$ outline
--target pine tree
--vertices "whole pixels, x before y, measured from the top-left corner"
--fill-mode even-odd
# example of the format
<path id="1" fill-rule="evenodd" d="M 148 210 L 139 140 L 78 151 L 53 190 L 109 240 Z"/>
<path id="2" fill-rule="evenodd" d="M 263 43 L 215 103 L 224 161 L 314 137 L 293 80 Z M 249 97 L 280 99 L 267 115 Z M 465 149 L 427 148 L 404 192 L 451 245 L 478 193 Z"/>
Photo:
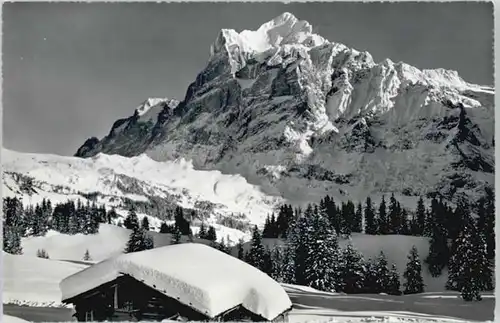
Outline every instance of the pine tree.
<path id="1" fill-rule="evenodd" d="M 274 270 L 272 255 L 271 251 L 267 246 L 264 251 L 263 264 L 263 272 L 264 272 L 270 276 L 274 275 L 273 274 L 273 270 Z"/>
<path id="2" fill-rule="evenodd" d="M 426 220 L 426 211 L 423 199 L 421 196 L 418 201 L 416 213 L 416 221 L 415 230 L 413 233 L 413 235 L 421 236 L 424 235 L 425 226 Z"/>
<path id="3" fill-rule="evenodd" d="M 49 255 L 46 251 L 45 249 L 38 249 L 37 252 L 37 257 L 45 259 L 49 259 Z"/>
<path id="4" fill-rule="evenodd" d="M 3 250 L 8 253 L 18 255 L 22 254 L 21 239 L 20 229 L 18 227 L 14 226 L 4 226 L 3 231 Z"/>
<path id="5" fill-rule="evenodd" d="M 114 219 L 118 218 L 118 213 L 117 215 L 116 210 L 114 206 L 113 206 L 109 212 L 107 214 L 107 220 L 108 224 L 111 224 Z"/>
<path id="6" fill-rule="evenodd" d="M 245 252 L 243 246 L 244 242 L 243 239 L 239 239 L 237 246 L 237 258 L 244 261 L 245 257 Z"/>
<path id="7" fill-rule="evenodd" d="M 365 233 L 368 234 L 374 235 L 378 233 L 377 223 L 374 210 L 371 199 L 370 197 L 367 197 L 366 201 L 364 215 L 365 213 Z"/>
<path id="8" fill-rule="evenodd" d="M 388 228 L 388 232 L 392 234 L 400 234 L 401 232 L 402 221 L 401 218 L 401 212 L 399 204 L 394 195 L 394 193 L 392 193 L 390 199 L 389 207 L 388 224 L 389 224 Z"/>
<path id="9" fill-rule="evenodd" d="M 346 248 L 343 252 L 343 263 L 344 265 L 342 269 L 342 286 L 341 290 L 344 292 L 349 294 L 354 293 L 359 293 L 363 292 L 366 274 L 366 269 L 364 265 L 364 261 L 362 255 L 355 249 L 350 241 L 349 242 Z"/>
<path id="10" fill-rule="evenodd" d="M 172 244 L 180 244 L 181 242 L 182 234 L 179 228 L 176 227 L 172 236 L 171 243 Z"/>
<path id="11" fill-rule="evenodd" d="M 399 207 L 401 210 L 401 229 L 400 234 L 405 235 L 412 235 L 412 225 L 413 221 L 411 221 L 408 217 L 408 213 L 406 209 L 404 208 Z"/>
<path id="12" fill-rule="evenodd" d="M 136 252 L 154 248 L 153 240 L 147 233 L 143 228 L 134 227 L 131 233 L 125 249 L 125 253 Z"/>
<path id="13" fill-rule="evenodd" d="M 360 203 L 358 203 L 354 217 L 352 231 L 354 232 L 361 233 L 363 229 L 363 211 L 362 204 Z"/>
<path id="14" fill-rule="evenodd" d="M 481 300 L 479 291 L 484 287 L 484 279 L 481 274 L 483 264 L 481 259 L 485 252 L 480 252 L 486 248 L 478 246 L 478 242 L 481 240 L 474 237 L 476 233 L 472 219 L 467 215 L 464 225 L 457 239 L 455 251 L 450 259 L 448 280 L 445 288 L 460 291 L 463 299 L 467 301 Z"/>
<path id="15" fill-rule="evenodd" d="M 204 222 L 202 222 L 200 226 L 200 228 L 198 234 L 198 238 L 203 239 L 207 239 L 207 233 L 206 228 Z"/>
<path id="16" fill-rule="evenodd" d="M 170 233 L 169 226 L 165 223 L 167 222 L 162 222 L 162 224 L 160 226 L 160 230 L 159 232 L 163 234 L 166 233 Z"/>
<path id="17" fill-rule="evenodd" d="M 144 216 L 142 219 L 141 224 L 141 228 L 146 231 L 149 231 L 150 229 L 149 221 L 147 216 Z"/>
<path id="18" fill-rule="evenodd" d="M 306 248 L 304 277 L 307 285 L 322 291 L 337 291 L 341 289 L 342 285 L 341 272 L 342 274 L 342 259 L 338 244 L 336 233 L 328 225 L 328 220 L 323 218 L 318 212 L 309 217 L 306 217 Z"/>
<path id="19" fill-rule="evenodd" d="M 137 215 L 134 208 L 132 206 L 129 210 L 128 214 L 123 223 L 126 229 L 133 230 L 139 228 L 139 224 Z"/>
<path id="20" fill-rule="evenodd" d="M 261 234 L 257 226 L 254 226 L 252 233 L 251 247 L 248 253 L 247 260 L 249 264 L 262 271 L 265 271 L 265 267 L 264 258 L 265 250 L 262 244 L 262 239 Z"/>
<path id="21" fill-rule="evenodd" d="M 342 203 L 341 222 L 341 234 L 348 236 L 352 234 L 354 227 L 358 225 L 357 224 L 355 225 L 356 218 L 355 213 L 355 207 L 352 201 L 348 200 L 346 203 Z"/>
<path id="22" fill-rule="evenodd" d="M 280 283 L 284 283 L 284 257 L 282 249 L 280 246 L 274 246 L 274 248 L 270 250 L 271 259 L 272 267 L 271 275 L 270 275 L 272 278 Z"/>
<path id="23" fill-rule="evenodd" d="M 217 237 L 215 229 L 213 226 L 209 226 L 207 233 L 206 239 L 210 241 L 211 241 L 215 242 L 217 239 Z"/>
<path id="24" fill-rule="evenodd" d="M 400 279 L 399 274 L 397 268 L 395 264 L 394 263 L 391 267 L 389 274 L 389 283 L 387 291 L 388 294 L 393 295 L 399 295 L 401 294 L 400 287 Z"/>
<path id="25" fill-rule="evenodd" d="M 406 280 L 404 284 L 405 289 L 404 290 L 404 294 L 409 294 L 422 293 L 424 290 L 424 285 L 422 275 L 422 268 L 417 248 L 413 245 L 408 256 L 408 262 L 405 270 L 403 275 Z"/>
<path id="26" fill-rule="evenodd" d="M 365 272 L 365 278 L 363 288 L 363 292 L 368 294 L 379 293 L 380 293 L 377 280 L 378 279 L 376 267 L 376 261 L 372 260 L 373 259 L 369 259 L 364 262 Z"/>
<path id="27" fill-rule="evenodd" d="M 478 208 L 478 231 L 483 233 L 487 247 L 487 255 L 488 259 L 493 259 L 495 255 L 495 204 L 493 191 L 490 189 L 486 189 L 486 196 L 479 201 Z"/>
<path id="28" fill-rule="evenodd" d="M 376 285 L 375 287 L 376 293 L 388 293 L 390 288 L 391 278 L 390 270 L 389 269 L 387 259 L 384 253 L 381 251 L 377 260 L 374 268 L 376 276 Z"/>
<path id="29" fill-rule="evenodd" d="M 449 250 L 446 231 L 441 223 L 437 221 L 433 221 L 432 224 L 433 226 L 431 234 L 430 245 L 429 250 L 429 254 L 425 261 L 428 265 L 428 269 L 432 276 L 435 277 L 441 275 L 442 271 L 446 266 L 448 262 L 449 256 Z"/>
<path id="30" fill-rule="evenodd" d="M 86 261 L 91 261 L 92 259 L 90 255 L 89 250 L 87 249 L 83 257 L 83 260 Z"/>
<path id="31" fill-rule="evenodd" d="M 379 234 L 384 235 L 389 234 L 389 223 L 388 223 L 386 207 L 385 196 L 382 196 L 382 200 L 380 205 L 379 207 L 378 224 L 379 230 Z"/>

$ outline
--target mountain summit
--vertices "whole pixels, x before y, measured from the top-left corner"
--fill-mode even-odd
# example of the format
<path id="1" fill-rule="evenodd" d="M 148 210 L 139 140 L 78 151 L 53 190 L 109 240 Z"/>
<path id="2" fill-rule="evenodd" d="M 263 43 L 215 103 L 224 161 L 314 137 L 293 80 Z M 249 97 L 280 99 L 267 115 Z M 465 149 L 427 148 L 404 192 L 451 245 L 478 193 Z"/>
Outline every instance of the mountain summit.
<path id="1" fill-rule="evenodd" d="M 414 202 L 419 196 L 439 196 L 451 201 L 462 199 L 474 200 L 483 194 L 485 187 L 494 187 L 494 147 L 493 88 L 466 83 L 456 72 L 442 69 L 422 70 L 402 62 L 395 63 L 388 58 L 376 64 L 371 55 L 328 40 L 312 32 L 312 26 L 289 13 L 284 13 L 253 31 L 221 30 L 211 47 L 208 64 L 189 86 L 183 101 L 167 100 L 147 101 L 148 108 L 137 109 L 133 116 L 116 121 L 109 134 L 100 140 L 91 137 L 75 154 L 79 157 L 89 157 L 101 153 L 135 156 L 145 153 L 158 162 L 183 158 L 191 160 L 195 168 L 243 175 L 250 183 L 259 185 L 267 194 L 282 196 L 294 203 L 306 203 L 329 193 L 336 198 L 357 200 L 394 193 Z"/>

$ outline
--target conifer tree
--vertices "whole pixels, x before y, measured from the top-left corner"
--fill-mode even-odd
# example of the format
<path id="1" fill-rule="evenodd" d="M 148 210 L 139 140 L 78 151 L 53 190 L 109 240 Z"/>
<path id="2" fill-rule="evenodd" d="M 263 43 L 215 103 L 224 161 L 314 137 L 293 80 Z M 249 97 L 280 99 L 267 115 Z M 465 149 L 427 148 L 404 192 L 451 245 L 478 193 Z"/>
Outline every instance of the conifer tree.
<path id="1" fill-rule="evenodd" d="M 274 268 L 272 255 L 271 251 L 267 246 L 264 251 L 263 264 L 263 272 L 264 272 L 270 276 L 274 275 L 273 274 Z"/>
<path id="2" fill-rule="evenodd" d="M 207 239 L 207 235 L 206 228 L 204 222 L 202 222 L 200 226 L 200 228 L 198 234 L 198 238 L 203 239 Z"/>
<path id="3" fill-rule="evenodd" d="M 342 203 L 341 222 L 342 223 L 341 228 L 341 234 L 347 235 L 348 237 L 352 233 L 355 226 L 356 217 L 355 214 L 355 207 L 352 201 L 348 200 L 346 203 Z"/>
<path id="4" fill-rule="evenodd" d="M 341 226 L 341 217 L 334 200 L 330 197 L 326 196 L 324 201 L 325 205 L 325 210 L 330 224 L 335 231 L 337 235 L 340 234 Z"/>
<path id="5" fill-rule="evenodd" d="M 171 244 L 180 244 L 181 242 L 182 234 L 179 228 L 175 226 L 171 241 Z"/>
<path id="6" fill-rule="evenodd" d="M 365 218 L 365 233 L 368 234 L 374 235 L 378 233 L 377 222 L 375 216 L 375 212 L 373 207 L 372 202 L 370 197 L 367 197 L 365 205 L 365 212 L 364 210 Z"/>
<path id="7" fill-rule="evenodd" d="M 464 226 L 457 239 L 456 246 L 456 250 L 450 259 L 448 280 L 446 284 L 447 289 L 457 290 L 461 292 L 462 298 L 466 301 L 481 300 L 480 292 L 482 283 L 479 275 L 480 266 L 476 262 L 478 259 L 477 252 L 480 252 L 474 244 L 474 230 L 472 221 L 467 216 Z"/>
<path id="8" fill-rule="evenodd" d="M 217 235 L 214 227 L 213 226 L 209 226 L 207 233 L 206 239 L 213 242 L 217 241 Z"/>
<path id="9" fill-rule="evenodd" d="M 83 260 L 86 261 L 91 261 L 92 259 L 90 255 L 89 250 L 87 249 L 83 257 Z"/>
<path id="10" fill-rule="evenodd" d="M 399 273 L 395 264 L 392 264 L 391 268 L 389 272 L 389 284 L 387 289 L 387 293 L 391 295 L 399 295 L 401 294 L 400 287 L 400 280 Z"/>
<path id="11" fill-rule="evenodd" d="M 265 250 L 262 244 L 262 237 L 260 232 L 256 225 L 254 227 L 252 233 L 251 246 L 247 256 L 247 261 L 249 264 L 262 271 L 265 271 L 265 267 L 264 258 Z"/>
<path id="12" fill-rule="evenodd" d="M 38 249 L 37 252 L 37 257 L 45 259 L 49 259 L 49 255 L 45 249 Z"/>
<path id="13" fill-rule="evenodd" d="M 408 213 L 406 209 L 399 206 L 399 207 L 401 211 L 401 227 L 400 234 L 405 235 L 412 235 L 412 225 L 413 221 L 410 220 L 408 216 Z"/>
<path id="14" fill-rule="evenodd" d="M 20 229 L 18 227 L 14 226 L 4 226 L 3 231 L 3 250 L 8 253 L 18 255 L 22 254 L 21 239 Z"/>
<path id="15" fill-rule="evenodd" d="M 421 196 L 418 201 L 416 213 L 416 222 L 415 229 L 416 229 L 413 233 L 413 235 L 421 236 L 424 235 L 424 232 L 426 220 L 426 211 L 423 199 Z"/>
<path id="16" fill-rule="evenodd" d="M 166 222 L 162 222 L 161 226 L 160 227 L 160 233 L 173 233 L 173 231 L 174 231 L 172 227 L 167 224 Z"/>
<path id="17" fill-rule="evenodd" d="M 141 224 L 141 228 L 146 231 L 149 231 L 150 229 L 149 221 L 147 216 L 144 216 L 142 219 Z"/>
<path id="18" fill-rule="evenodd" d="M 126 229 L 133 230 L 139 228 L 139 224 L 137 215 L 134 207 L 131 207 L 123 223 Z"/>
<path id="19" fill-rule="evenodd" d="M 143 228 L 138 227 L 137 223 L 137 227 L 133 227 L 133 228 L 126 245 L 125 252 L 126 253 L 136 252 L 151 249 L 154 247 L 153 240 L 147 233 Z"/>
<path id="20" fill-rule="evenodd" d="M 431 238 L 430 241 L 429 254 L 425 261 L 428 265 L 428 269 L 432 276 L 435 277 L 441 275 L 442 271 L 446 266 L 448 262 L 449 258 L 449 250 L 446 230 L 440 220 L 433 217 L 431 222 L 428 223 L 432 224 Z M 433 201 L 434 208 L 438 207 L 436 203 Z M 434 212 L 431 212 L 431 216 L 438 213 Z M 428 219 L 432 219 L 429 216 Z"/>
<path id="21" fill-rule="evenodd" d="M 237 258 L 244 261 L 245 259 L 245 252 L 243 246 L 244 242 L 243 239 L 240 238 L 237 245 Z"/>
<path id="22" fill-rule="evenodd" d="M 400 207 L 394 195 L 394 193 L 392 193 L 390 199 L 389 207 L 388 224 L 389 224 L 388 228 L 388 232 L 392 234 L 399 234 L 401 233 L 401 229 L 402 223 L 401 218 Z"/>
<path id="23" fill-rule="evenodd" d="M 337 291 L 341 289 L 342 285 L 341 273 L 342 271 L 342 259 L 338 244 L 336 233 L 328 225 L 328 220 L 322 217 L 319 212 L 306 219 L 306 248 L 304 277 L 307 285 L 322 291 Z"/>
<path id="24" fill-rule="evenodd" d="M 358 203 L 354 217 L 353 226 L 352 231 L 354 232 L 361 233 L 363 229 L 363 211 L 362 204 L 360 203 Z"/>
<path id="25" fill-rule="evenodd" d="M 270 276 L 277 281 L 281 283 L 285 283 L 284 278 L 284 257 L 282 249 L 280 246 L 275 246 L 270 250 L 272 266 L 272 271 Z"/>
<path id="26" fill-rule="evenodd" d="M 379 234 L 384 235 L 389 234 L 389 223 L 388 223 L 386 207 L 385 196 L 382 196 L 382 200 L 380 206 L 379 205 L 378 222 Z"/>
<path id="27" fill-rule="evenodd" d="M 383 292 L 388 293 L 390 288 L 391 278 L 391 274 L 388 265 L 387 259 L 382 250 L 377 259 L 374 267 L 376 276 L 376 284 L 375 289 L 377 294 Z"/>
<path id="28" fill-rule="evenodd" d="M 362 255 L 355 249 L 350 241 L 349 242 L 343 252 L 343 265 L 341 277 L 342 277 L 342 286 L 341 290 L 346 293 L 350 294 L 363 292 L 364 285 L 366 276 L 366 269 L 364 265 L 364 261 Z"/>
<path id="29" fill-rule="evenodd" d="M 228 247 L 224 238 L 225 237 L 222 237 L 220 243 L 218 243 L 217 248 L 218 250 L 223 252 L 227 254 L 231 253 L 230 252 L 229 247 Z"/>
<path id="30" fill-rule="evenodd" d="M 308 207 L 305 214 L 299 216 L 288 236 L 287 246 L 291 249 L 289 254 L 292 258 L 291 264 L 293 264 L 293 270 L 289 271 L 293 274 L 293 279 L 295 284 L 304 285 L 308 284 L 305 273 L 306 267 L 306 263 L 311 239 L 312 239 L 307 216 L 310 212 L 306 212 L 311 208 Z"/>
<path id="31" fill-rule="evenodd" d="M 118 218 L 118 213 L 117 215 L 116 210 L 114 206 L 113 206 L 109 212 L 107 212 L 107 220 L 108 224 L 111 224 L 114 219 Z"/>
<path id="32" fill-rule="evenodd" d="M 404 288 L 404 294 L 409 294 L 422 293 L 424 290 L 424 286 L 422 274 L 422 268 L 417 248 L 413 245 L 408 256 L 408 262 L 405 270 L 403 275 L 405 279 Z"/>
<path id="33" fill-rule="evenodd" d="M 365 278 L 363 286 L 363 292 L 366 293 L 371 294 L 376 293 L 380 293 L 377 280 L 376 260 L 368 259 L 364 262 L 365 272 Z"/>

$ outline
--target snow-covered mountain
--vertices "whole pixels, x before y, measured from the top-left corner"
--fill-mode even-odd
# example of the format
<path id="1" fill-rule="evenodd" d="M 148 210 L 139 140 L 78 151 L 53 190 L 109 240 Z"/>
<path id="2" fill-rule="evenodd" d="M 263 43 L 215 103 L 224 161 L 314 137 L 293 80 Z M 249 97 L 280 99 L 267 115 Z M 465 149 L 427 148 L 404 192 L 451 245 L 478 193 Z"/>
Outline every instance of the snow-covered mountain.
<path id="1" fill-rule="evenodd" d="M 137 156 L 143 153 L 158 161 L 174 160 L 181 157 L 191 161 L 196 169 L 218 170 L 226 174 L 240 174 L 253 184 L 259 185 L 267 194 L 284 197 L 292 202 L 316 201 L 325 194 L 344 199 L 360 200 L 369 195 L 375 197 L 392 192 L 413 202 L 419 196 L 438 194 L 451 201 L 461 198 L 475 199 L 482 194 L 485 186 L 492 187 L 494 178 L 494 113 L 492 88 L 467 83 L 456 72 L 442 69 L 420 70 L 402 62 L 395 63 L 388 59 L 376 63 L 371 55 L 328 40 L 312 32 L 312 25 L 285 12 L 254 31 L 222 30 L 211 47 L 208 64 L 189 87 L 183 101 L 154 100 L 146 122 L 137 109 L 132 117 L 116 121 L 108 135 L 100 140 L 92 137 L 79 149 L 75 156 L 88 157 L 101 153 Z"/>
<path id="2" fill-rule="evenodd" d="M 134 204 L 139 215 L 149 215 L 152 227 L 159 227 L 160 223 L 158 219 L 165 219 L 167 212 L 173 210 L 178 205 L 188 209 L 194 209 L 218 230 L 220 238 L 230 235 L 235 243 L 242 236 L 242 232 L 232 228 L 228 221 L 239 224 L 240 228 L 251 223 L 262 224 L 265 219 L 282 200 L 278 198 L 269 196 L 260 191 L 258 187 L 250 184 L 240 175 L 225 175 L 218 171 L 195 170 L 190 162 L 183 159 L 173 161 L 157 162 L 143 154 L 138 156 L 129 158 L 116 155 L 107 155 L 100 153 L 91 158 L 82 158 L 51 155 L 20 153 L 4 149 L 2 153 L 3 179 L 3 196 L 22 197 L 25 204 L 39 203 L 44 198 L 49 198 L 53 203 L 64 202 L 69 199 L 94 200 L 109 207 L 115 206 L 119 214 L 126 215 L 128 205 Z"/>

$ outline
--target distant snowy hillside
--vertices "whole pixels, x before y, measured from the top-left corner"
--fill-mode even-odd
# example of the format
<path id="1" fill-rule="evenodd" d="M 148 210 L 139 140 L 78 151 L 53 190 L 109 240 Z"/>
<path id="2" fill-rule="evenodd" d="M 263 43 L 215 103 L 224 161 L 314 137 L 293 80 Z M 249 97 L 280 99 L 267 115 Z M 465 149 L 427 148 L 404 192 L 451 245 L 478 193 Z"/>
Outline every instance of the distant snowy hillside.
<path id="1" fill-rule="evenodd" d="M 130 118 L 117 121 L 108 135 L 100 140 L 93 138 L 80 147 L 76 155 L 83 157 L 95 156 L 101 152 L 126 156 L 136 156 L 144 153 L 159 161 L 181 158 L 191 160 L 196 169 L 219 170 L 225 173 L 242 175 L 251 183 L 260 185 L 267 194 L 285 197 L 294 203 L 314 201 L 327 194 L 342 199 L 362 200 L 369 195 L 375 197 L 392 192 L 414 203 L 418 196 L 442 196 L 445 200 L 476 199 L 484 193 L 484 187 L 493 187 L 494 171 L 494 88 L 467 83 L 454 70 L 420 70 L 407 64 L 386 59 L 376 63 L 371 55 L 328 40 L 312 32 L 313 28 L 308 22 L 299 20 L 290 13 L 284 13 L 253 31 L 222 30 L 211 47 L 208 64 L 189 87 L 183 100 L 174 104 L 165 104 L 156 117 L 141 121 L 137 112 Z"/>
<path id="2" fill-rule="evenodd" d="M 12 303 L 21 305 L 36 306 L 62 306 L 61 301 L 61 292 L 59 286 L 60 281 L 66 277 L 82 270 L 88 266 L 49 259 L 36 258 L 35 254 L 29 255 L 12 255 L 7 253 L 3 253 L 2 290 L 2 299 L 4 304 Z"/>
<path id="3" fill-rule="evenodd" d="M 99 233 L 86 235 L 82 234 L 71 235 L 54 232 L 50 232 L 45 236 L 22 238 L 23 255 L 35 256 L 38 249 L 42 249 L 46 250 L 51 259 L 59 260 L 82 261 L 84 255 L 87 249 L 92 259 L 90 263 L 100 261 L 122 254 L 129 239 L 131 231 L 114 225 L 100 224 Z M 172 239 L 172 234 L 162 234 L 155 232 L 149 232 L 154 241 L 154 247 L 162 247 L 170 244 Z M 228 234 L 235 244 L 239 238 L 247 237 L 241 234 L 235 236 L 230 233 L 223 235 L 223 231 L 219 231 L 218 235 L 222 238 L 226 239 Z M 209 244 L 210 241 L 194 238 L 194 242 Z M 183 236 L 181 242 L 187 242 L 187 237 Z"/>
<path id="4" fill-rule="evenodd" d="M 48 198 L 54 203 L 79 198 L 83 200 L 95 199 L 99 203 L 110 207 L 115 205 L 122 216 L 128 212 L 125 206 L 131 204 L 135 205 L 140 217 L 145 214 L 161 219 L 165 219 L 167 211 L 178 205 L 190 209 L 194 209 L 222 231 L 220 236 L 239 234 L 218 224 L 225 218 L 236 219 L 243 223 L 263 224 L 265 218 L 282 199 L 268 196 L 260 191 L 258 187 L 250 184 L 240 175 L 225 175 L 218 171 L 199 171 L 194 169 L 191 163 L 183 159 L 164 162 L 157 162 L 144 155 L 129 158 L 116 155 L 99 154 L 89 159 L 51 155 L 20 153 L 2 149 L 3 181 L 3 196 L 22 196 L 24 204 L 41 202 L 42 198 Z M 160 221 L 150 218 L 151 224 L 158 229 Z M 32 179 L 32 186 L 28 188 L 26 184 Z"/>

